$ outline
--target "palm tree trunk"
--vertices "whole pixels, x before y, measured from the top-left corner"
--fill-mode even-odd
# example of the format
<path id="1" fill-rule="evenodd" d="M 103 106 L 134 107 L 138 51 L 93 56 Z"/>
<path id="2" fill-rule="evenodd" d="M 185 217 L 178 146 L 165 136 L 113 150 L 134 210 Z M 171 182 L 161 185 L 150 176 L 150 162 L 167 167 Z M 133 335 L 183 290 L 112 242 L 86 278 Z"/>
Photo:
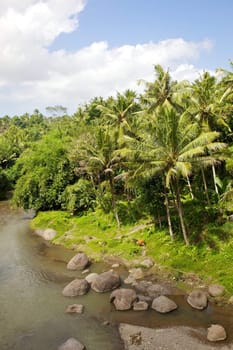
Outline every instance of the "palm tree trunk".
<path id="1" fill-rule="evenodd" d="M 209 198 L 207 185 L 204 171 L 203 167 L 201 165 L 201 170 L 202 176 L 204 187 L 205 192 L 208 206 L 210 206 L 210 202 Z"/>
<path id="2" fill-rule="evenodd" d="M 192 199 L 194 199 L 194 197 L 191 185 L 188 174 L 186 178 L 187 178 L 188 187 L 190 192 L 190 194 Z"/>
<path id="3" fill-rule="evenodd" d="M 188 244 L 189 246 L 189 241 L 187 235 L 186 227 L 185 227 L 183 211 L 182 205 L 180 197 L 180 191 L 179 186 L 178 179 L 176 179 L 176 193 L 177 205 L 177 209 L 180 221 L 180 223 L 184 240 L 187 246 Z"/>
<path id="4" fill-rule="evenodd" d="M 216 173 L 214 163 L 212 166 L 213 179 L 214 181 L 215 192 L 218 194 L 219 194 L 216 180 Z"/>
<path id="5" fill-rule="evenodd" d="M 172 241 L 174 241 L 174 237 L 171 221 L 169 206 L 167 193 L 167 189 L 165 186 L 165 202 L 167 217 L 168 224 L 170 237 Z"/>
<path id="6" fill-rule="evenodd" d="M 120 228 L 120 222 L 117 209 L 116 204 L 115 194 L 114 187 L 114 182 L 112 174 L 110 174 L 109 180 L 111 193 L 112 199 L 112 206 L 114 215 L 117 223 L 118 229 Z"/>

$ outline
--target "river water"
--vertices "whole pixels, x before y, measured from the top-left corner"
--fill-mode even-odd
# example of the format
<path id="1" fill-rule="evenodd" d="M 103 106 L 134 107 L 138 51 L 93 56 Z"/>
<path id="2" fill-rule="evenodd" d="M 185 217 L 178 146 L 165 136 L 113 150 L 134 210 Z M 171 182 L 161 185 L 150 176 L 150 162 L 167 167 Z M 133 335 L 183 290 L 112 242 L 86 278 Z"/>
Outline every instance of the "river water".
<path id="1" fill-rule="evenodd" d="M 86 295 L 78 298 L 64 298 L 61 293 L 64 286 L 74 278 L 83 277 L 82 272 L 74 272 L 66 270 L 66 264 L 75 252 L 58 246 L 49 245 L 40 238 L 32 234 L 29 228 L 29 221 L 24 219 L 24 214 L 10 209 L 8 203 L 0 202 L 0 350 L 56 350 L 58 346 L 70 337 L 74 337 L 81 341 L 86 346 L 87 350 L 123 350 L 123 345 L 117 331 L 117 323 L 122 322 L 151 327 L 155 328 L 160 327 L 187 326 L 195 328 L 202 327 L 207 328 L 213 323 L 220 323 L 226 328 L 228 335 L 228 342 L 233 342 L 233 308 L 229 306 L 225 307 L 218 307 L 210 304 L 206 310 L 202 311 L 192 310 L 188 304 L 184 295 L 175 295 L 171 296 L 179 306 L 178 310 L 167 315 L 160 315 L 152 310 L 143 312 L 116 312 L 109 302 L 109 293 L 102 294 L 91 291 Z M 83 315 L 69 315 L 64 312 L 66 306 L 75 303 L 81 303 L 86 307 Z M 91 265 L 90 272 L 100 272 L 109 268 L 101 264 Z M 112 325 L 104 327 L 103 323 L 107 319 Z M 125 273 L 124 269 L 121 273 Z"/>

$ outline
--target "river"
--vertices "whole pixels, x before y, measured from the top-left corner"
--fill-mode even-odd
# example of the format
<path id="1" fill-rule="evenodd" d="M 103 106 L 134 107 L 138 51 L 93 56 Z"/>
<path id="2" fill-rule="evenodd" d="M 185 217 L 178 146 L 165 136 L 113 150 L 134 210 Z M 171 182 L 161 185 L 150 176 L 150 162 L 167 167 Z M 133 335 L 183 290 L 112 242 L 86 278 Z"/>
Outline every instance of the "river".
<path id="1" fill-rule="evenodd" d="M 232 306 L 220 307 L 210 304 L 205 311 L 195 311 L 187 304 L 185 294 L 171 296 L 179 306 L 178 310 L 168 315 L 161 315 L 151 310 L 143 312 L 116 312 L 109 302 L 109 293 L 103 294 L 90 291 L 87 295 L 76 298 L 64 298 L 61 293 L 64 286 L 74 278 L 82 276 L 81 272 L 74 272 L 66 270 L 66 264 L 75 252 L 58 246 L 53 246 L 45 242 L 39 237 L 32 234 L 29 227 L 29 221 L 25 220 L 24 213 L 11 210 L 8 202 L 0 202 L 0 350 L 56 350 L 58 346 L 70 337 L 75 337 L 84 344 L 88 350 L 123 350 L 123 345 L 118 333 L 117 324 L 122 322 L 151 327 L 155 328 L 160 327 L 187 326 L 195 328 L 202 327 L 207 328 L 213 323 L 220 323 L 226 328 L 228 335 L 228 342 L 233 342 L 233 310 Z M 86 307 L 82 315 L 70 315 L 65 313 L 66 306 L 73 303 L 81 303 Z M 89 272 L 100 272 L 109 268 L 102 264 L 93 264 Z M 109 321 L 111 326 L 102 325 L 105 320 Z M 120 273 L 127 273 L 123 269 Z"/>

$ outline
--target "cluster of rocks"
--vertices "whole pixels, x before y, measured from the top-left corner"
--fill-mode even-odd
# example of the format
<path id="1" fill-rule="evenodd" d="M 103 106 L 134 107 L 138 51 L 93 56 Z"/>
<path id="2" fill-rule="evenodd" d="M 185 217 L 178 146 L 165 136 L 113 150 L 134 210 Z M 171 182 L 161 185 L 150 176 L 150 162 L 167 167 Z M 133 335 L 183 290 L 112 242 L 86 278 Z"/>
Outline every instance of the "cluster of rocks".
<path id="1" fill-rule="evenodd" d="M 115 309 L 120 311 L 132 309 L 136 311 L 144 311 L 150 308 L 158 312 L 163 314 L 171 312 L 177 309 L 178 305 L 166 295 L 171 294 L 168 287 L 150 281 L 140 280 L 144 275 L 139 267 L 129 270 L 129 276 L 124 280 L 125 284 L 131 284 L 131 287 L 127 288 L 121 287 L 122 281 L 118 273 L 114 270 L 110 270 L 99 274 L 95 273 L 88 274 L 85 278 L 75 279 L 71 282 L 63 289 L 62 294 L 67 297 L 75 297 L 85 295 L 91 289 L 98 293 L 112 292 L 110 296 L 110 302 L 114 304 Z M 187 303 L 193 308 L 199 310 L 205 309 L 208 305 L 208 297 L 216 297 L 221 295 L 225 292 L 223 287 L 217 284 L 209 286 L 208 292 L 201 290 L 195 290 L 190 293 L 187 298 Z M 91 263 L 84 253 L 78 253 L 68 263 L 67 268 L 71 270 L 83 270 Z M 227 339 L 226 330 L 220 325 L 211 325 L 207 331 L 207 339 L 214 342 Z M 67 307 L 66 312 L 71 313 L 82 313 L 84 308 L 81 304 L 74 304 Z M 63 344 L 59 350 L 66 350 L 70 349 L 74 350 L 85 349 L 75 343 L 73 339 L 67 345 Z M 70 343 L 75 344 L 73 347 L 68 347 Z"/>

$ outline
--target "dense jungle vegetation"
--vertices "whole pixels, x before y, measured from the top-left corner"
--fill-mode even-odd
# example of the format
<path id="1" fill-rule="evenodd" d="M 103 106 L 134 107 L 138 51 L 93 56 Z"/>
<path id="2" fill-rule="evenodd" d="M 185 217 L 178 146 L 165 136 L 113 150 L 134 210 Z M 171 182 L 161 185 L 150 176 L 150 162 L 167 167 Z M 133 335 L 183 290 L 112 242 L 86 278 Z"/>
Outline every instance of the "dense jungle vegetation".
<path id="1" fill-rule="evenodd" d="M 233 156 L 233 72 L 219 69 L 215 77 L 206 72 L 192 83 L 187 81 L 177 82 L 172 80 L 169 71 L 156 64 L 154 68 L 155 78 L 153 82 L 140 81 L 145 91 L 138 96 L 134 91 L 128 90 L 113 97 L 106 98 L 98 97 L 79 107 L 74 115 L 69 116 L 61 106 L 49 107 L 55 115 L 46 117 L 36 109 L 31 115 L 27 114 L 11 117 L 5 116 L 0 118 L 0 195 L 2 200 L 13 190 L 13 201 L 16 205 L 27 209 L 33 208 L 40 213 L 34 221 L 57 227 L 59 234 L 57 242 L 81 244 L 83 235 L 88 233 L 81 229 L 85 226 L 91 229 L 94 222 L 100 228 L 105 248 L 100 247 L 101 251 L 113 248 L 127 255 L 136 255 L 140 253 L 140 247 L 136 246 L 134 241 L 141 237 L 146 242 L 148 253 L 169 266 L 183 270 L 191 270 L 199 272 L 206 268 L 206 260 L 213 269 L 209 273 L 233 291 L 233 273 L 227 266 L 232 261 L 233 235 Z M 121 239 L 127 228 L 142 225 L 142 231 L 134 234 L 129 242 L 116 241 L 113 232 L 122 232 Z M 69 239 L 63 237 L 64 231 L 71 230 L 80 225 L 80 232 Z"/>

